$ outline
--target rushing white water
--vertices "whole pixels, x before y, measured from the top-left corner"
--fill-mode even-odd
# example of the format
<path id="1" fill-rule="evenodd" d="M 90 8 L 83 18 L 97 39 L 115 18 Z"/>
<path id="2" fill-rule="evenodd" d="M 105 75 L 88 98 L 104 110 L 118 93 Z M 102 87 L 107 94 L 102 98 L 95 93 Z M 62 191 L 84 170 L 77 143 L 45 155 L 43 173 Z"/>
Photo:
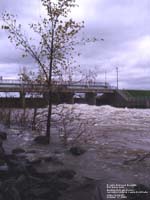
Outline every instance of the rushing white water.
<path id="1" fill-rule="evenodd" d="M 55 144 L 48 147 L 38 146 L 30 142 L 32 139 L 32 134 L 28 131 L 21 133 L 17 133 L 12 129 L 10 129 L 10 139 L 7 144 L 12 143 L 18 147 L 20 145 L 28 149 L 37 149 L 37 155 L 48 154 L 57 150 L 59 151 L 59 158 L 63 161 L 65 166 L 73 168 L 81 175 L 101 180 L 104 190 L 106 183 L 140 183 L 149 185 L 149 181 L 150 157 L 147 157 L 141 161 L 136 160 L 139 156 L 141 158 L 150 152 L 150 109 L 139 109 L 117 108 L 109 106 L 91 106 L 83 104 L 78 104 L 70 105 L 64 104 L 62 105 L 54 106 L 53 121 L 52 138 L 59 133 L 59 127 L 62 128 L 62 119 L 64 120 L 67 127 L 68 138 L 72 138 L 79 133 L 79 124 L 84 123 L 84 131 L 78 141 L 79 144 L 87 148 L 87 152 L 81 156 L 75 157 L 67 153 Z M 43 127 L 45 127 L 45 119 L 42 114 L 47 110 L 39 109 L 37 119 L 39 125 L 42 118 Z M 53 168 L 50 164 L 46 167 L 49 171 Z M 80 118 L 80 120 L 75 120 L 76 116 Z"/>

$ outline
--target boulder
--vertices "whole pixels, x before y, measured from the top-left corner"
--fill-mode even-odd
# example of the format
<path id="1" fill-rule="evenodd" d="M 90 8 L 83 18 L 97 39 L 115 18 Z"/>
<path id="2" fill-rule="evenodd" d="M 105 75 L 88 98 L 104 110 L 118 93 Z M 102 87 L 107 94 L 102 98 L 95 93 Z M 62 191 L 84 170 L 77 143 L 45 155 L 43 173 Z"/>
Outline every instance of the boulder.
<path id="1" fill-rule="evenodd" d="M 47 200 L 45 199 L 57 200 L 61 196 L 64 191 L 66 191 L 69 186 L 68 181 L 66 182 L 65 178 L 69 179 L 73 178 L 75 172 L 71 170 L 63 170 L 54 172 L 40 173 L 31 165 L 29 167 L 28 161 L 24 160 L 18 160 L 18 157 L 15 155 L 7 155 L 7 159 L 6 163 L 2 166 L 0 166 L 0 193 L 2 200 L 16 199 L 17 200 L 26 200 L 30 199 L 35 200 L 40 199 Z"/>
<path id="2" fill-rule="evenodd" d="M 61 170 L 57 172 L 57 177 L 61 178 L 70 179 L 72 179 L 75 175 L 77 173 L 73 170 L 67 169 L 63 169 L 65 170 Z"/>
<path id="3" fill-rule="evenodd" d="M 32 164 L 40 164 L 42 161 L 42 159 L 37 157 L 38 158 L 34 157 L 36 158 L 28 158 L 29 163 Z"/>
<path id="4" fill-rule="evenodd" d="M 49 138 L 45 136 L 38 136 L 33 140 L 37 143 L 40 144 L 45 145 L 49 144 Z"/>
<path id="5" fill-rule="evenodd" d="M 15 154 L 9 154 L 11 155 L 6 155 L 5 158 L 5 160 L 9 168 L 10 173 L 15 176 L 16 174 L 17 176 L 20 175 L 22 173 L 26 173 L 29 168 L 32 167 L 30 163 L 29 163 L 27 159 L 20 157 Z"/>
<path id="6" fill-rule="evenodd" d="M 69 151 L 72 155 L 78 156 L 81 155 L 86 152 L 86 150 L 79 146 L 74 146 L 70 148 Z"/>
<path id="7" fill-rule="evenodd" d="M 0 178 L 8 177 L 10 174 L 9 168 L 7 164 L 8 163 L 4 163 L 4 164 L 0 166 Z"/>
<path id="8" fill-rule="evenodd" d="M 8 166 L 5 162 L 4 164 L 0 166 L 0 172 L 4 172 L 8 171 Z"/>
<path id="9" fill-rule="evenodd" d="M 2 166 L 6 163 L 4 159 L 0 159 L 0 166 Z"/>
<path id="10" fill-rule="evenodd" d="M 26 153 L 31 154 L 33 154 L 37 152 L 36 150 L 27 150 Z"/>
<path id="11" fill-rule="evenodd" d="M 15 154 L 25 153 L 25 150 L 21 148 L 16 148 L 12 150 L 12 153 Z"/>
<path id="12" fill-rule="evenodd" d="M 85 200 L 83 199 L 88 200 L 104 200 L 106 195 L 107 194 L 103 194 L 102 189 L 101 191 L 100 183 L 96 181 L 92 180 L 90 181 L 86 181 L 88 182 L 84 181 L 83 183 L 78 181 L 74 185 L 73 183 L 69 190 L 65 193 L 64 194 L 62 198 L 60 199 L 63 200 Z"/>
<path id="13" fill-rule="evenodd" d="M 144 185 L 140 184 L 136 186 L 132 189 L 134 189 L 134 193 L 128 193 L 126 196 L 128 200 L 149 200 L 150 198 L 150 188 Z"/>
<path id="14" fill-rule="evenodd" d="M 7 133 L 5 132 L 0 132 L 0 137 L 2 140 L 6 140 L 7 138 Z"/>
<path id="15" fill-rule="evenodd" d="M 2 160 L 5 156 L 5 152 L 2 146 L 0 146 L 0 157 Z"/>
<path id="16" fill-rule="evenodd" d="M 4 198 L 2 194 L 0 194 L 0 200 L 4 200 Z"/>
<path id="17" fill-rule="evenodd" d="M 55 156 L 47 155 L 43 157 L 42 156 L 42 160 L 45 162 L 50 162 L 55 165 L 63 165 L 63 162 L 59 160 L 59 158 Z"/>
<path id="18" fill-rule="evenodd" d="M 13 160 L 17 160 L 17 156 L 14 154 L 5 154 L 5 159 L 9 161 Z"/>
<path id="19" fill-rule="evenodd" d="M 19 189 L 20 194 L 23 194 L 25 190 L 29 188 L 29 184 L 28 177 L 23 174 L 22 174 L 18 177 L 17 178 L 15 184 L 15 185 L 17 189 L 18 191 Z"/>
<path id="20" fill-rule="evenodd" d="M 5 152 L 3 146 L 3 142 L 1 138 L 0 139 L 0 159 L 3 159 L 5 156 Z"/>

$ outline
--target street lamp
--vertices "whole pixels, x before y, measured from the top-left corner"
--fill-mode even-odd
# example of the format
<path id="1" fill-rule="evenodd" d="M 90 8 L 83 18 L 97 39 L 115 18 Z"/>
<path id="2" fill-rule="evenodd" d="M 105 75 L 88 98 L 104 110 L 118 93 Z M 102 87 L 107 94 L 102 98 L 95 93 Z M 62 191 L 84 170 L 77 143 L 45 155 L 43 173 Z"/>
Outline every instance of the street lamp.
<path id="1" fill-rule="evenodd" d="M 105 87 L 107 83 L 107 71 L 105 69 Z"/>
<path id="2" fill-rule="evenodd" d="M 118 81 L 119 83 L 118 74 L 118 67 L 116 67 L 117 79 L 117 90 L 118 88 Z"/>

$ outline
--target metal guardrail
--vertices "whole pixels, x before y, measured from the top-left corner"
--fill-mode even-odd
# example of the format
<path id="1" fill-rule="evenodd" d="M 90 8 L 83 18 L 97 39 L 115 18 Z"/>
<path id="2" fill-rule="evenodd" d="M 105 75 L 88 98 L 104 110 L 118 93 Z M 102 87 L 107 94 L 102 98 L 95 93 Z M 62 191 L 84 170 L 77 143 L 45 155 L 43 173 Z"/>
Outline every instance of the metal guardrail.
<path id="1" fill-rule="evenodd" d="M 103 82 L 78 82 L 72 81 L 74 82 L 64 81 L 53 81 L 52 84 L 54 86 L 67 86 L 67 88 L 70 87 L 73 89 L 74 88 L 78 88 L 78 87 L 83 88 L 87 88 L 87 87 L 95 89 L 93 88 L 102 88 L 115 89 L 115 87 L 112 87 L 109 83 Z M 14 86 L 12 85 L 17 86 L 33 86 L 31 87 L 36 86 L 34 87 L 42 86 L 46 86 L 44 87 L 48 86 L 46 84 L 34 83 L 30 83 L 17 79 L 19 80 L 11 79 L 0 79 L 0 86 L 5 86 L 3 85 L 8 86 L 6 85 L 11 86 L 9 85 Z"/>
<path id="2" fill-rule="evenodd" d="M 0 77 L 0 84 L 20 84 L 24 82 L 18 79 L 1 79 Z"/>

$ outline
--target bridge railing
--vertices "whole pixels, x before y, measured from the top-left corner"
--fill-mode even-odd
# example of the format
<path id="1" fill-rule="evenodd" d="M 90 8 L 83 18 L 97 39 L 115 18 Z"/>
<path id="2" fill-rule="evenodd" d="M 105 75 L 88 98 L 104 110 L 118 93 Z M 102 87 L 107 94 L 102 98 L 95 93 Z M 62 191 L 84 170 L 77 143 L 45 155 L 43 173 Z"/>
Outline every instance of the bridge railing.
<path id="1" fill-rule="evenodd" d="M 88 89 L 86 88 L 95 89 L 116 89 L 109 84 L 110 83 L 105 82 L 101 82 L 85 81 L 81 81 L 77 82 L 73 81 L 54 81 L 56 80 L 52 81 L 52 86 L 57 87 L 57 86 L 64 87 L 68 89 Z M 17 80 L 13 79 L 0 79 L 0 86 L 3 87 L 11 87 L 15 86 L 16 87 L 20 87 L 24 88 L 28 87 L 33 89 L 34 88 L 41 88 L 39 89 L 46 88 L 47 86 L 47 84 L 33 83 L 26 82 L 18 79 Z"/>
<path id="2" fill-rule="evenodd" d="M 109 83 L 105 82 L 101 82 L 85 81 L 81 81 L 77 82 L 73 81 L 55 81 L 55 79 L 52 83 L 52 85 L 58 85 L 75 86 L 73 87 L 81 86 L 98 87 L 113 88 Z M 6 84 L 11 85 L 11 84 L 18 85 L 29 85 L 42 86 L 46 86 L 46 84 L 35 83 L 31 83 L 27 82 L 17 79 L 0 79 L 0 85 L 8 85 Z"/>
<path id="3" fill-rule="evenodd" d="M 67 81 L 64 81 L 60 82 L 55 82 L 54 86 L 55 85 L 58 85 L 70 87 L 90 87 L 97 88 L 95 87 L 100 88 L 105 88 L 114 89 L 114 87 L 112 87 L 109 83 L 103 82 L 90 82 L 86 81 L 88 82 L 83 81 L 77 82 L 73 81 L 71 82 Z"/>
<path id="4" fill-rule="evenodd" d="M 22 81 L 18 79 L 1 79 L 0 77 L 0 84 L 22 84 L 23 81 Z"/>

